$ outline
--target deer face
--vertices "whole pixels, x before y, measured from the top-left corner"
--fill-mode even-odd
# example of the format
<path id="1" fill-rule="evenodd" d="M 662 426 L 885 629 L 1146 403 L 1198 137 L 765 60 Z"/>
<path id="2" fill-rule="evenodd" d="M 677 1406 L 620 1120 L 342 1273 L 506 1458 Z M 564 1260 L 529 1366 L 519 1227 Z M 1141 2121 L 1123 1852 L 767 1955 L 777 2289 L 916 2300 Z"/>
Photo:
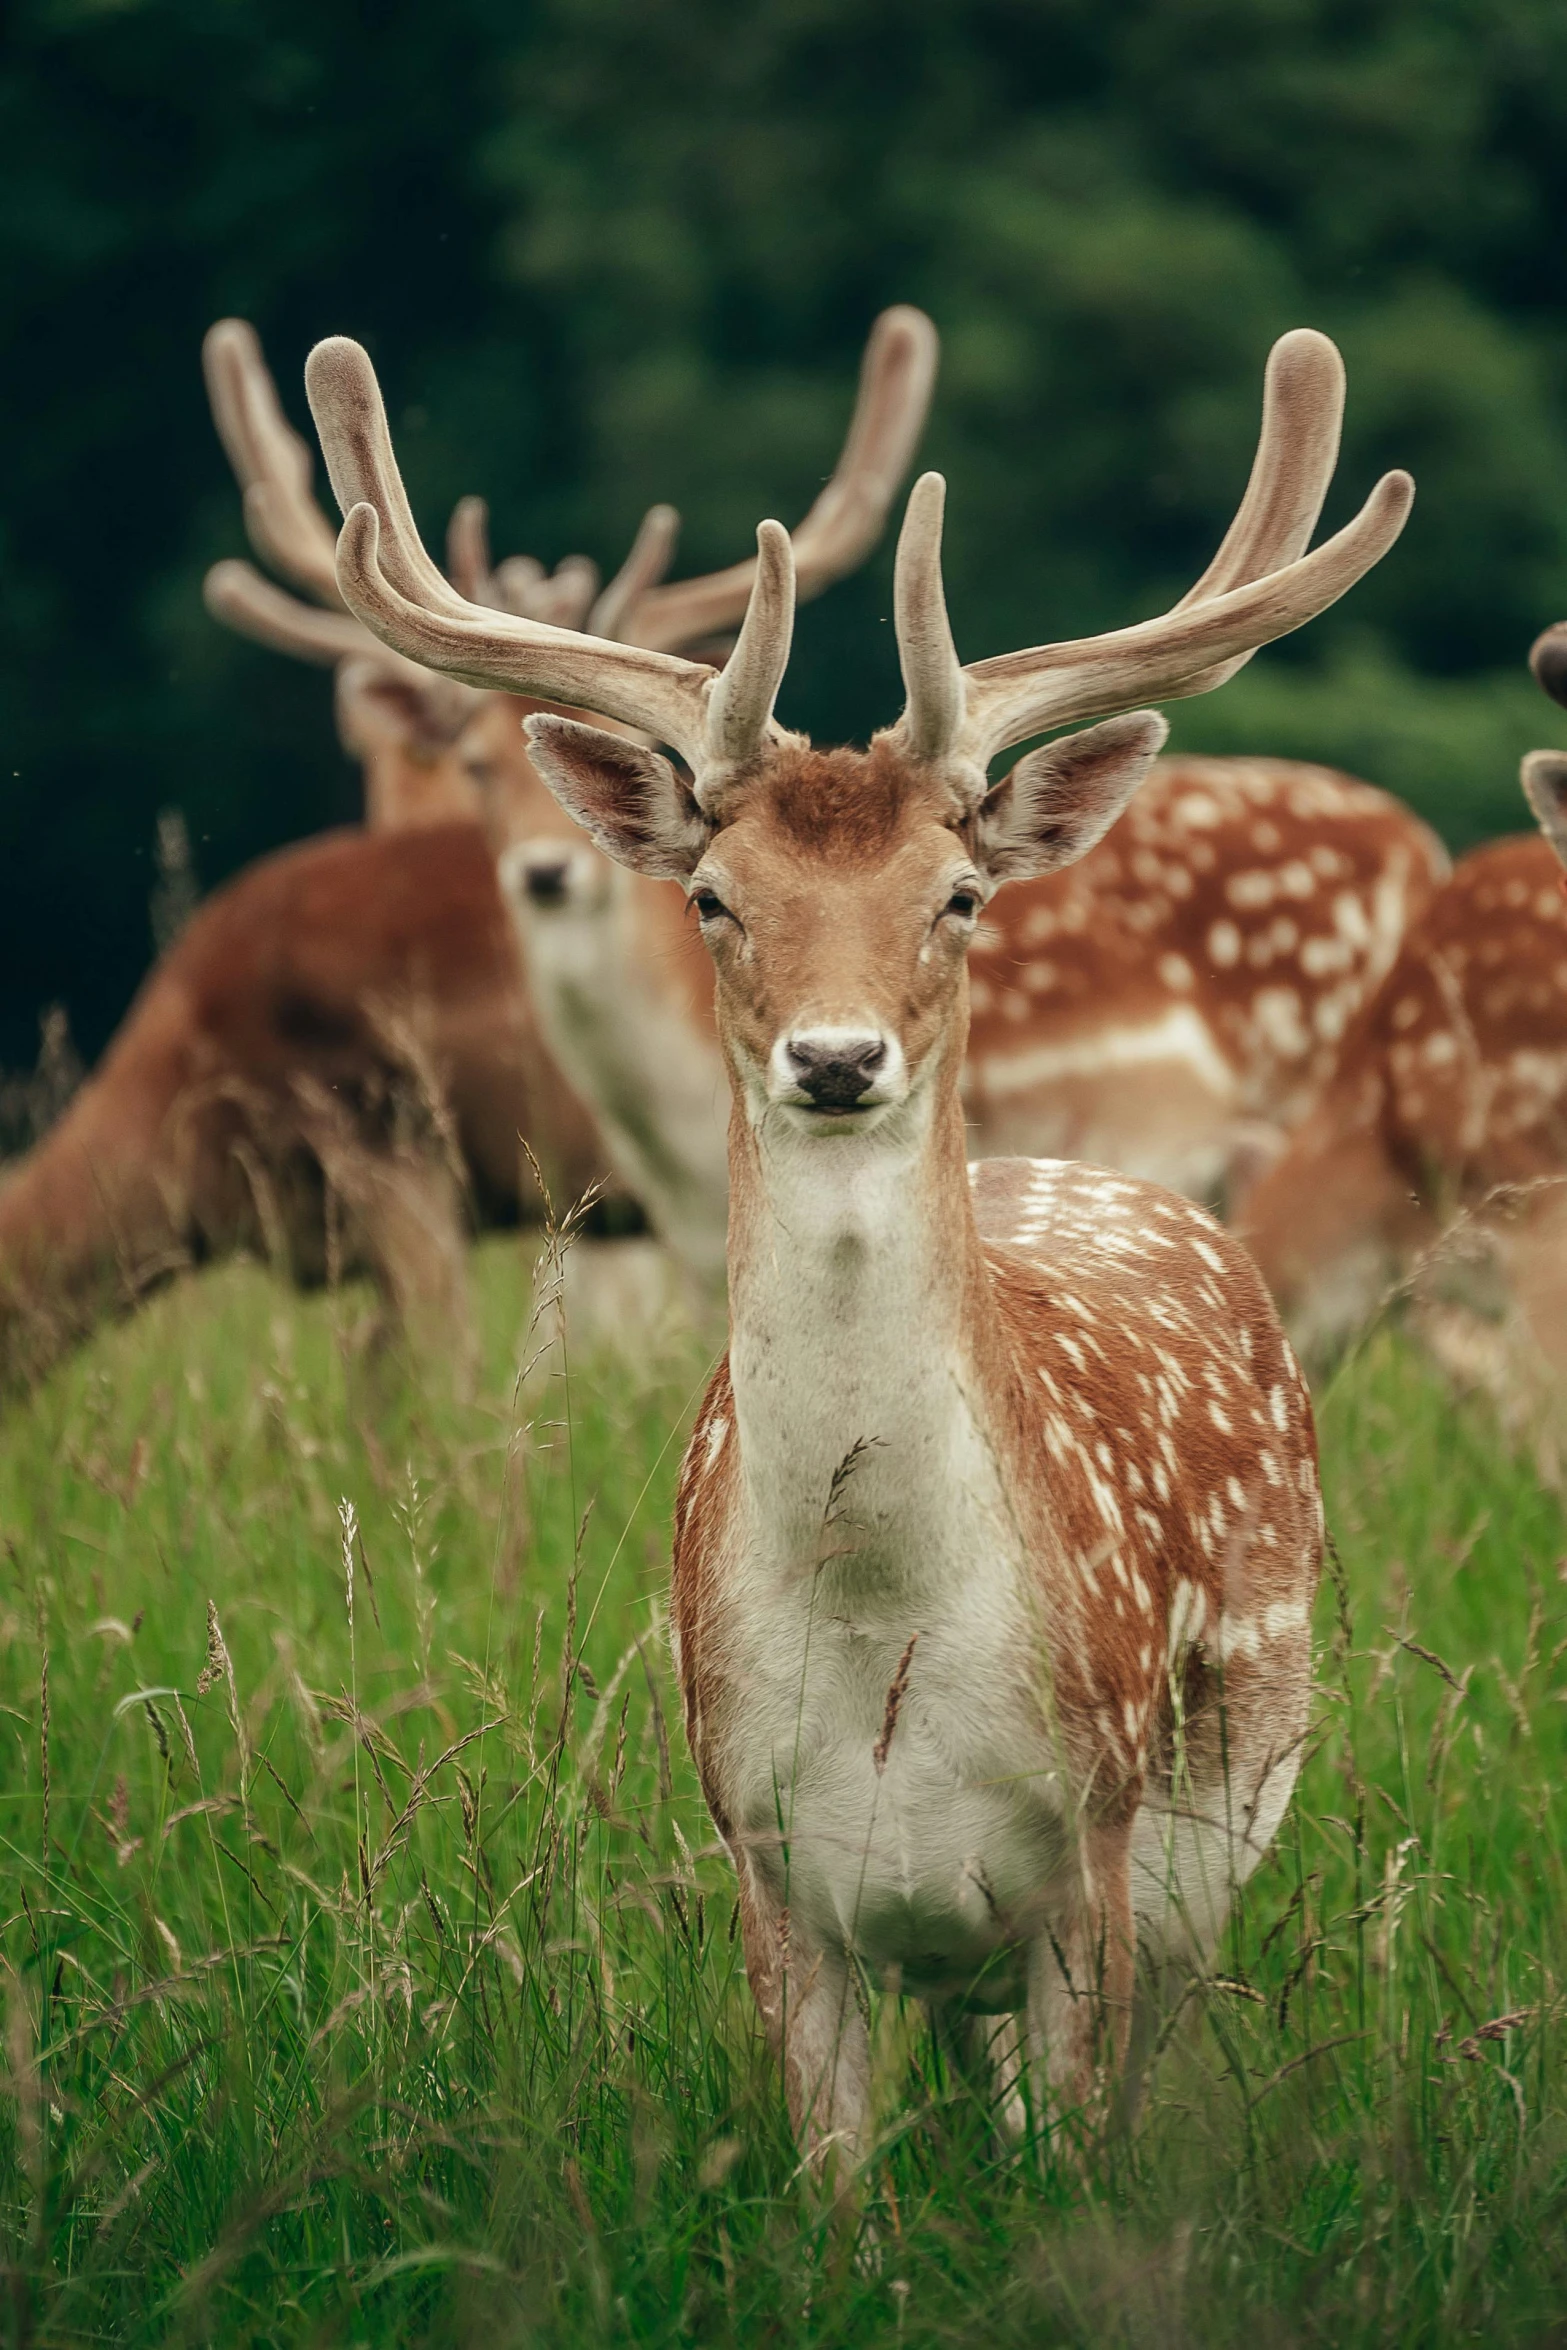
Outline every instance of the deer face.
<path id="1" fill-rule="evenodd" d="M 966 953 L 982 902 L 1003 881 L 1046 872 L 1087 852 L 1136 789 L 1164 737 L 1163 720 L 1146 712 L 1106 722 L 1029 755 L 966 814 L 940 772 L 882 738 L 867 753 L 814 751 L 800 743 L 780 744 L 704 806 L 668 761 L 639 745 L 566 719 L 534 716 L 528 728 L 535 764 L 564 807 L 616 863 L 683 882 L 716 969 L 718 1025 L 735 1081 L 754 1127 L 776 1114 L 790 1127 L 821 1137 L 878 1126 L 959 1065 L 967 1029 Z"/>
<path id="2" fill-rule="evenodd" d="M 967 1026 L 966 951 L 986 889 L 970 847 L 943 819 L 939 800 L 886 755 L 804 754 L 780 761 L 777 771 L 743 800 L 734 821 L 718 826 L 689 879 L 689 898 L 715 966 L 720 1035 L 752 1124 L 780 1115 L 796 1130 L 824 1136 L 875 1127 L 960 1059 Z"/>

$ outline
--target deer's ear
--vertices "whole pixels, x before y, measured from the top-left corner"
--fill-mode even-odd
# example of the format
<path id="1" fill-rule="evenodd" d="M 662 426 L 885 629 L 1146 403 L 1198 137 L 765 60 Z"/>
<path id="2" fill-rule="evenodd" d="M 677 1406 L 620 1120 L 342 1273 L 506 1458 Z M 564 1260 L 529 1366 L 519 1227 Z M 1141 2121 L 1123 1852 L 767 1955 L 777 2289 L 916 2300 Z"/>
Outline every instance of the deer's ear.
<path id="1" fill-rule="evenodd" d="M 1521 776 L 1524 793 L 1543 833 L 1563 865 L 1567 868 L 1567 754 L 1551 751 L 1538 751 L 1525 756 Z"/>
<path id="2" fill-rule="evenodd" d="M 534 714 L 525 723 L 531 758 L 539 775 L 563 807 L 611 860 L 650 877 L 684 879 L 695 869 L 707 847 L 710 832 L 688 788 L 666 758 L 628 739 L 553 714 Z"/>
<path id="3" fill-rule="evenodd" d="M 1567 707 L 1567 623 L 1557 623 L 1542 633 L 1533 646 L 1529 657 L 1531 669 L 1538 684 L 1555 701 Z"/>
<path id="4" fill-rule="evenodd" d="M 1156 712 L 1137 712 L 1115 718 L 1051 743 L 1029 754 L 987 793 L 971 823 L 976 862 L 993 884 L 1046 874 L 1081 858 L 1104 836 L 1143 781 L 1168 732 L 1165 720 Z"/>
<path id="5" fill-rule="evenodd" d="M 470 712 L 471 696 L 450 691 L 450 682 L 432 674 L 426 684 L 369 658 L 341 663 L 335 685 L 335 707 L 339 736 L 347 753 L 361 759 L 377 749 L 392 747 L 430 763 L 449 751 Z"/>

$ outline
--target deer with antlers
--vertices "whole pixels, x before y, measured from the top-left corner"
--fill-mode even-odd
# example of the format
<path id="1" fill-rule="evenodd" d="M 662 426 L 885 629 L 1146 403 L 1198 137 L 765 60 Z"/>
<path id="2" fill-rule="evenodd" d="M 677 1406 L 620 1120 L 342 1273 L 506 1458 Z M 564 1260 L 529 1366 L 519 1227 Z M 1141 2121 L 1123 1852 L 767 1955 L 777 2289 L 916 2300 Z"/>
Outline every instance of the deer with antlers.
<path id="1" fill-rule="evenodd" d="M 1139 1936 L 1156 1952 L 1209 1947 L 1231 1887 L 1267 1850 L 1299 1766 L 1322 1527 L 1310 1403 L 1252 1261 L 1198 1207 L 1139 1181 L 1045 1160 L 966 1164 L 961 1090 L 969 941 L 993 892 L 1084 856 L 1143 782 L 1165 726 L 1135 702 L 1203 691 L 1338 598 L 1395 540 L 1413 487 L 1390 474 L 1347 528 L 1306 554 L 1334 458 L 1318 412 L 1262 446 L 1247 496 L 1208 573 L 1173 612 L 1110 635 L 959 664 L 941 588 L 941 477 L 916 483 L 899 540 L 894 613 L 907 702 L 866 752 L 816 750 L 772 716 L 792 637 L 793 570 L 787 533 L 764 522 L 749 609 L 726 669 L 585 639 L 473 606 L 453 590 L 418 542 L 365 352 L 337 338 L 312 353 L 306 383 L 341 506 L 338 581 L 352 610 L 402 654 L 467 682 L 596 711 L 681 756 L 549 713 L 529 719 L 534 762 L 572 815 L 616 862 L 684 885 L 715 963 L 719 1035 L 731 1089 L 728 1352 L 702 1403 L 679 1481 L 672 1612 L 689 1737 L 711 1813 L 737 1865 L 746 1965 L 806 2144 L 856 2160 L 868 2142 L 870 2063 L 857 1971 L 980 2018 L 1003 2098 L 1092 2102 L 1100 2055 L 1125 2049 Z M 1098 715 L 1103 722 L 1046 744 L 992 784 L 990 761 L 1018 741 Z"/>
<path id="2" fill-rule="evenodd" d="M 445 1335 L 463 1327 L 463 1233 L 471 1212 L 502 1222 L 536 1206 L 517 1137 L 525 1136 L 558 1196 L 573 1199 L 607 1171 L 605 1144 L 539 1036 L 470 768 L 480 756 L 501 763 L 499 826 L 579 836 L 528 765 L 518 702 L 439 679 L 392 653 L 343 606 L 330 572 L 334 535 L 310 495 L 308 455 L 285 423 L 250 329 L 230 320 L 207 341 L 215 410 L 244 489 L 247 524 L 259 553 L 333 609 L 300 604 L 239 563 L 218 567 L 208 601 L 269 641 L 340 664 L 360 702 L 436 715 L 451 737 L 440 758 L 369 769 L 369 833 L 338 832 L 262 860 L 207 901 L 152 972 L 100 1066 L 57 1125 L 0 1184 L 0 1347 L 13 1374 L 32 1375 L 96 1321 L 181 1265 L 257 1245 L 303 1280 L 358 1266 L 374 1276 L 393 1320 Z M 935 332 L 920 313 L 899 309 L 877 322 L 844 455 L 797 535 L 807 580 L 822 589 L 869 551 L 922 424 L 934 371 Z M 672 509 L 654 509 L 618 579 L 586 610 L 582 560 L 547 580 L 525 560 L 489 569 L 477 501 L 456 517 L 454 571 L 472 587 L 548 613 L 555 628 L 584 619 L 661 644 L 710 637 L 741 618 L 754 564 L 662 585 L 675 527 Z M 650 881 L 636 891 L 641 993 L 699 1027 L 712 994 L 707 957 L 688 945 L 682 893 Z M 697 1272 L 712 1268 L 722 1227 L 684 1237 Z"/>
<path id="3" fill-rule="evenodd" d="M 1123 821 L 1077 865 L 1023 882 L 986 911 L 970 950 L 971 1021 L 963 1084 L 974 1157 L 1026 1151 L 1076 1158 L 1157 1180 L 1213 1206 L 1280 1152 L 1332 1073 L 1345 1033 L 1449 867 L 1437 837 L 1398 801 L 1348 777 L 1290 760 L 1190 758 L 1159 760 Z M 723 1223 L 727 1181 L 722 1064 L 707 1021 L 694 1026 L 640 988 L 634 888 L 582 842 L 517 843 L 502 861 L 502 884 L 523 936 L 533 1000 L 546 1035 L 606 1134 L 622 1137 L 615 1159 L 669 1234 L 713 1234 Z M 1337 445 L 1344 377 L 1332 347 L 1310 337 L 1284 339 L 1266 371 L 1262 447 L 1310 429 L 1324 450 Z"/>

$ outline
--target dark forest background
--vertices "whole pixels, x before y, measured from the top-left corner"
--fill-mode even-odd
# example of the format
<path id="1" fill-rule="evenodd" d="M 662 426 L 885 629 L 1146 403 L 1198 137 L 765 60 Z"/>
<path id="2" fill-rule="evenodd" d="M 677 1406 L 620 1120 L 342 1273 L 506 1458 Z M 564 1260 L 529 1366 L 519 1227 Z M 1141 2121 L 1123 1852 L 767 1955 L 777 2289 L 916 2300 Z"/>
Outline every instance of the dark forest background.
<path id="1" fill-rule="evenodd" d="M 796 518 L 834 457 L 868 320 L 894 298 L 925 305 L 945 338 L 929 458 L 950 474 L 948 590 L 965 655 L 1140 618 L 1181 590 L 1205 561 L 1245 482 L 1267 344 L 1288 324 L 1318 323 L 1345 348 L 1351 396 L 1334 522 L 1390 461 L 1412 466 L 1421 494 L 1403 545 L 1346 605 L 1212 699 L 1173 708 L 1180 744 L 1327 757 L 1407 794 L 1458 844 L 1520 823 L 1515 762 L 1554 722 L 1522 668 L 1534 632 L 1567 609 L 1567 6 L 1548 0 L 734 0 L 11 0 L 0 77 L 0 1061 L 31 1060 L 41 1005 L 63 999 L 86 1051 L 100 1048 L 151 955 L 148 907 L 157 812 L 183 810 L 207 887 L 265 849 L 356 812 L 355 782 L 332 736 L 329 679 L 227 638 L 200 606 L 204 566 L 242 547 L 237 500 L 205 410 L 197 353 L 205 325 L 227 311 L 253 319 L 301 425 L 300 365 L 315 336 L 350 330 L 375 353 L 417 508 L 433 533 L 461 491 L 490 497 L 499 549 L 618 561 L 642 507 L 665 496 L 684 510 L 683 567 L 704 569 L 745 552 L 761 512 Z M 803 616 L 783 713 L 820 731 L 860 738 L 897 708 L 884 557 Z"/>

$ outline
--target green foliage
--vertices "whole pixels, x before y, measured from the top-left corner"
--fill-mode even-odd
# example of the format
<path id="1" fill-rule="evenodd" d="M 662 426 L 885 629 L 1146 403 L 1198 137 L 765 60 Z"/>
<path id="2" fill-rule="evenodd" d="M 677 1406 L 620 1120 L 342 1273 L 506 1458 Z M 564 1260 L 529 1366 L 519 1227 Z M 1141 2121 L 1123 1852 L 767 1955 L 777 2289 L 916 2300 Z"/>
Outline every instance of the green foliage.
<path id="1" fill-rule="evenodd" d="M 915 2014 L 877 2003 L 885 2123 L 870 2182 L 880 2251 L 857 2262 L 797 2173 L 732 1937 L 733 1887 L 693 1786 L 660 1628 L 672 1476 L 703 1365 L 685 1344 L 516 1386 L 528 1346 L 522 1261 L 499 1242 L 479 1252 L 488 1376 L 471 1410 L 405 1393 L 365 1349 L 353 1294 L 301 1304 L 244 1267 L 178 1287 L 65 1369 L 0 1431 L 0 1806 L 9 1894 L 0 1928 L 0 2338 L 9 2343 L 771 2343 L 957 2345 L 1531 2342 L 1546 2337 L 1567 2288 L 1567 2078 L 1562 2067 L 1567 1730 L 1561 1506 L 1390 1336 L 1374 1341 L 1322 1407 L 1328 1498 L 1344 1570 L 1320 1604 L 1321 1680 L 1303 1788 L 1206 1981 L 1186 2000 L 1133 2137 L 1074 2152 L 1071 2129 L 1001 2156 L 971 2087 L 948 2075 Z"/>
<path id="2" fill-rule="evenodd" d="M 1252 733 L 1245 747 L 1344 756 L 1412 794 L 1460 840 L 1516 819 L 1514 758 L 1530 734 L 1513 691 L 1532 634 L 1567 608 L 1567 18 L 1552 0 L 832 0 L 646 0 L 634 10 L 602 0 L 453 0 L 331 11 L 282 0 L 16 0 L 0 70 L 0 327 L 10 358 L 0 389 L 0 722 L 8 781 L 0 838 L 0 1058 L 24 1058 L 36 1005 L 63 995 L 96 1047 L 147 957 L 146 870 L 158 808 L 183 806 L 208 883 L 259 849 L 354 809 L 353 780 L 332 747 L 324 681 L 222 637 L 197 601 L 203 564 L 240 544 L 236 501 L 203 410 L 196 346 L 210 318 L 232 308 L 257 320 L 295 411 L 302 354 L 320 331 L 360 332 L 377 353 L 417 503 L 432 535 L 461 491 L 492 498 L 500 546 L 616 561 L 651 497 L 681 504 L 692 568 L 733 560 L 764 510 L 801 511 L 833 454 L 865 325 L 885 301 L 917 299 L 942 325 L 947 359 L 928 453 L 951 474 L 949 585 L 960 646 L 972 654 L 1127 620 L 1187 585 L 1235 505 L 1253 441 L 1262 354 L 1280 328 L 1308 319 L 1341 337 L 1352 381 L 1338 519 L 1388 461 L 1411 463 L 1422 485 L 1414 521 L 1395 557 L 1276 664 L 1290 690 L 1228 695 L 1189 723 L 1193 742 L 1279 716 L 1287 740 Z M 897 706 L 885 558 L 803 618 L 787 713 L 827 733 L 862 736 Z"/>

